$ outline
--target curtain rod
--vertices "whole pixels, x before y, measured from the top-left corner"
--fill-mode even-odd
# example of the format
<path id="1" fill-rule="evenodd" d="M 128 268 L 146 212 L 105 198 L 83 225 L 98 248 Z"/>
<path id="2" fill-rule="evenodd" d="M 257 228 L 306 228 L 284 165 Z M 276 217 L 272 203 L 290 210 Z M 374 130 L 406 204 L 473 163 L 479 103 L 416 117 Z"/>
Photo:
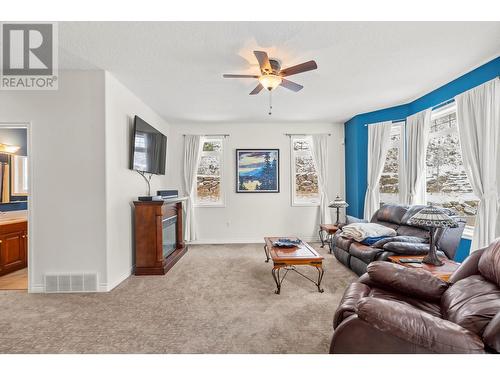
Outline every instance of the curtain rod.
<path id="1" fill-rule="evenodd" d="M 431 107 L 431 111 L 441 108 L 445 106 L 454 102 L 456 101 L 452 98 L 452 99 L 447 100 L 438 104 L 435 106 Z M 407 120 L 405 119 L 401 119 L 397 120 L 392 120 L 392 123 L 404 122 Z M 367 126 L 376 124 L 377 123 L 373 123 L 371 124 L 367 124 L 363 125 L 366 127 Z"/>
<path id="2" fill-rule="evenodd" d="M 434 110 L 438 109 L 447 105 L 455 102 L 455 99 L 453 98 L 446 100 L 432 107 L 431 106 L 431 111 Z M 392 123 L 403 122 L 401 121 L 406 121 L 406 119 L 402 119 L 400 120 L 393 120 Z M 498 75 L 493 79 L 500 79 L 500 75 Z M 364 124 L 365 127 L 372 124 Z"/>
<path id="3" fill-rule="evenodd" d="M 388 120 L 392 122 L 392 124 L 400 122 L 406 122 L 406 119 L 400 119 L 396 120 Z M 378 123 L 371 123 L 369 124 L 364 124 L 364 127 L 366 127 L 370 125 L 374 125 Z"/>
<path id="4" fill-rule="evenodd" d="M 431 110 L 435 110 L 445 106 L 454 102 L 455 102 L 454 98 L 453 98 L 451 99 L 450 99 L 438 104 L 437 105 L 432 107 Z"/>
<path id="5" fill-rule="evenodd" d="M 452 103 L 456 101 L 455 100 L 454 98 L 451 98 L 436 105 L 431 108 L 431 110 L 439 109 L 440 108 L 447 105 Z M 496 79 L 500 78 L 500 76 L 497 75 Z M 479 86 L 476 86 L 473 88 L 477 87 Z"/>
<path id="6" fill-rule="evenodd" d="M 285 136 L 302 136 L 319 135 L 324 135 L 331 136 L 331 133 L 326 133 L 306 134 L 290 133 L 284 133 Z"/>
<path id="7" fill-rule="evenodd" d="M 231 135 L 229 134 L 199 134 L 199 136 L 208 137 L 228 137 Z M 190 135 L 195 135 L 193 134 L 183 134 L 183 136 Z"/>

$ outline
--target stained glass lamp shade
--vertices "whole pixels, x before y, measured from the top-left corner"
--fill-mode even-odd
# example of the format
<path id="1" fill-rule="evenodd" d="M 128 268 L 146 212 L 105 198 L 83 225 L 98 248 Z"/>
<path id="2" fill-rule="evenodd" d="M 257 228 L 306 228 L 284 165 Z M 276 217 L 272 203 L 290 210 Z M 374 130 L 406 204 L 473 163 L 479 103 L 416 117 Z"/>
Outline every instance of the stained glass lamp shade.
<path id="1" fill-rule="evenodd" d="M 422 209 L 409 219 L 408 223 L 412 225 L 428 227 L 430 231 L 430 247 L 428 255 L 421 261 L 424 263 L 439 266 L 444 264 L 439 258 L 436 253 L 435 234 L 435 228 L 455 228 L 459 225 L 455 220 L 438 208 L 431 205 Z"/>
<path id="2" fill-rule="evenodd" d="M 339 212 L 340 208 L 345 208 L 349 206 L 349 204 L 345 201 L 338 196 L 340 195 L 337 195 L 334 201 L 330 203 L 328 207 L 331 208 L 336 208 L 337 212 L 336 222 L 335 225 L 338 225 L 339 223 Z"/>

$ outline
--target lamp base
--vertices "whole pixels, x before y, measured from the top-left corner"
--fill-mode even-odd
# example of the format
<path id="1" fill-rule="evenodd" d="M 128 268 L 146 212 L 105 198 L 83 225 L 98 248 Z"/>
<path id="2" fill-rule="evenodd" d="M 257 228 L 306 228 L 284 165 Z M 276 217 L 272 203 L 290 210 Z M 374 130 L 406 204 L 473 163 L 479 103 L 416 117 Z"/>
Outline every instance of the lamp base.
<path id="1" fill-rule="evenodd" d="M 430 241 L 430 245 L 428 254 L 423 258 L 422 263 L 423 263 L 436 266 L 441 266 L 444 264 L 439 258 L 437 255 L 436 249 L 435 238 L 435 229 L 434 227 L 430 227 L 430 233 L 429 237 Z"/>
<path id="2" fill-rule="evenodd" d="M 441 266 L 444 264 L 439 258 L 436 253 L 435 249 L 431 249 L 428 254 L 423 258 L 422 263 L 428 264 L 436 266 Z"/>

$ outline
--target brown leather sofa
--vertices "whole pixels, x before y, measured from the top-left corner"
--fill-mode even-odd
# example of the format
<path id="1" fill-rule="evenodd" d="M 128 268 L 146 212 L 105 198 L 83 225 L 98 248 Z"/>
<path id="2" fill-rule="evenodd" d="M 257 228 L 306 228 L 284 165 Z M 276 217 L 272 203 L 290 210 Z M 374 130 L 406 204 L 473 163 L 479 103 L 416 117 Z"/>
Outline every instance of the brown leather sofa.
<path id="1" fill-rule="evenodd" d="M 408 220 L 417 212 L 425 206 L 417 205 L 413 206 L 397 205 L 384 205 L 374 214 L 370 222 L 390 227 L 397 232 L 398 237 L 422 239 L 428 243 L 389 242 L 380 247 L 370 246 L 342 237 L 342 230 L 338 231 L 332 239 L 331 248 L 336 258 L 359 275 L 365 274 L 368 264 L 377 260 L 385 260 L 392 255 L 426 255 L 429 250 L 429 229 L 408 224 Z M 455 218 L 459 226 L 454 228 L 437 229 L 436 234 L 436 242 L 441 254 L 453 260 L 466 223 L 464 219 L 456 216 L 450 210 L 442 209 L 449 215 Z M 346 225 L 355 222 L 366 222 L 348 215 Z"/>
<path id="2" fill-rule="evenodd" d="M 450 278 L 449 283 L 444 282 L 423 269 L 411 269 L 387 262 L 375 261 L 368 266 L 368 272 L 348 287 L 334 317 L 334 332 L 329 353 L 500 353 L 500 238 L 487 248 L 473 252 Z"/>

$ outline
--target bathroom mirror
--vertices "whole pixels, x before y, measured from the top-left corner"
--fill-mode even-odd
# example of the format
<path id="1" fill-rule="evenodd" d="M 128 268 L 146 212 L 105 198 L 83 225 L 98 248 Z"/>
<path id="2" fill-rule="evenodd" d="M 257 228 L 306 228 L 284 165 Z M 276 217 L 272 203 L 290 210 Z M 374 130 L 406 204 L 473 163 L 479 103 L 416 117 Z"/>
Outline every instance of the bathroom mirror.
<path id="1" fill-rule="evenodd" d="M 27 196 L 28 192 L 28 161 L 27 156 L 13 155 L 11 157 L 11 196 Z"/>

